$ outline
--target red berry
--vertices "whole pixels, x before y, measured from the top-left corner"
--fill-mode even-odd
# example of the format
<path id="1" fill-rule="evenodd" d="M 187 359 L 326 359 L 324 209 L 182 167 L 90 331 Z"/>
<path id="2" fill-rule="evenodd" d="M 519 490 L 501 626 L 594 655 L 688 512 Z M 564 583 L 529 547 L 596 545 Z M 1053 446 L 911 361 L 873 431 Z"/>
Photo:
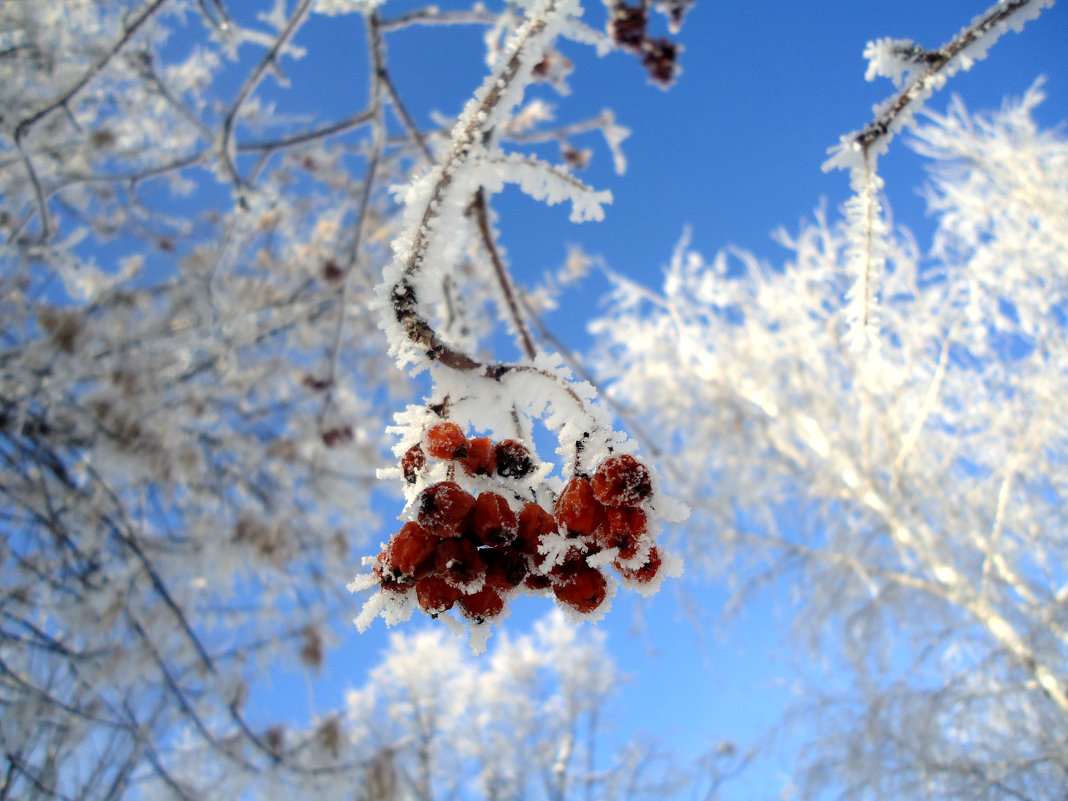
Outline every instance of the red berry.
<path id="1" fill-rule="evenodd" d="M 531 502 L 524 505 L 518 517 L 518 536 L 516 544 L 516 548 L 527 554 L 538 555 L 538 547 L 545 536 L 558 530 L 554 517 L 538 504 Z"/>
<path id="2" fill-rule="evenodd" d="M 460 587 L 469 586 L 486 573 L 486 564 L 480 555 L 477 547 L 472 541 L 465 538 L 440 540 L 435 550 L 434 561 L 434 572 L 454 586 Z"/>
<path id="3" fill-rule="evenodd" d="M 487 436 L 466 440 L 467 455 L 460 460 L 464 471 L 469 475 L 490 475 L 497 471 L 497 457 L 493 443 Z"/>
<path id="4" fill-rule="evenodd" d="M 395 574 L 418 578 L 426 574 L 432 563 L 438 539 L 418 523 L 408 522 L 392 538 L 386 551 L 386 564 Z"/>
<path id="5" fill-rule="evenodd" d="M 541 591 L 547 589 L 551 586 L 551 580 L 547 575 L 531 573 L 525 579 L 523 583 L 526 588 L 535 591 Z"/>
<path id="6" fill-rule="evenodd" d="M 496 590 L 491 587 L 484 587 L 476 593 L 462 596 L 459 600 L 460 606 L 465 615 L 478 622 L 494 618 L 502 612 L 504 607 L 504 600 Z"/>
<path id="7" fill-rule="evenodd" d="M 640 583 L 647 583 L 654 579 L 658 573 L 662 565 L 662 561 L 657 546 L 652 546 L 645 563 L 639 567 L 634 569 L 622 567 L 617 559 L 614 566 L 623 578 Z"/>
<path id="8" fill-rule="evenodd" d="M 568 483 L 558 499 L 555 508 L 554 515 L 560 526 L 568 532 L 569 536 L 587 536 L 593 534 L 604 515 L 604 509 L 596 499 L 590 481 L 581 477 L 574 477 Z"/>
<path id="9" fill-rule="evenodd" d="M 498 474 L 504 477 L 519 479 L 524 478 L 534 470 L 535 466 L 529 450 L 524 444 L 516 440 L 503 440 L 495 445 L 495 452 L 497 465 L 496 469 Z"/>
<path id="10" fill-rule="evenodd" d="M 421 579 L 416 586 L 416 594 L 418 603 L 421 609 L 428 614 L 435 615 L 448 610 L 462 595 L 460 590 L 447 582 L 443 577 L 432 575 Z"/>
<path id="11" fill-rule="evenodd" d="M 649 471 L 642 463 L 628 455 L 620 455 L 608 459 L 597 468 L 592 481 L 593 493 L 601 503 L 612 506 L 627 507 L 638 505 L 652 494 L 652 483 Z"/>
<path id="12" fill-rule="evenodd" d="M 435 458 L 447 460 L 466 456 L 466 438 L 459 426 L 451 422 L 443 422 L 435 425 L 428 430 L 426 438 L 428 452 Z"/>
<path id="13" fill-rule="evenodd" d="M 595 542 L 602 548 L 619 548 L 619 558 L 624 560 L 631 559 L 637 554 L 641 537 L 647 532 L 647 518 L 645 512 L 638 508 L 606 507 L 604 518 L 595 534 Z"/>
<path id="14" fill-rule="evenodd" d="M 416 483 L 419 472 L 426 466 L 426 457 L 421 447 L 417 443 L 407 450 L 401 461 L 401 467 L 406 481 L 410 484 Z"/>
<path id="15" fill-rule="evenodd" d="M 423 491 L 420 496 L 417 516 L 418 522 L 439 537 L 458 537 L 463 532 L 470 514 L 475 504 L 475 498 L 453 481 L 437 482 Z"/>
<path id="16" fill-rule="evenodd" d="M 512 548 L 499 548 L 497 549 L 484 549 L 480 551 L 480 555 L 487 564 L 486 584 L 502 592 L 506 592 L 522 584 L 528 573 L 528 564 L 525 556 Z"/>
<path id="17" fill-rule="evenodd" d="M 484 492 L 479 495 L 468 523 L 468 528 L 482 544 L 492 546 L 510 543 L 516 538 L 518 526 L 516 516 L 510 507 L 506 499 L 496 493 Z"/>
<path id="18" fill-rule="evenodd" d="M 607 587 L 605 579 L 599 570 L 592 568 L 587 565 L 582 565 L 568 577 L 559 583 L 554 584 L 553 591 L 557 599 L 580 612 L 585 614 L 596 610 L 607 596 Z"/>

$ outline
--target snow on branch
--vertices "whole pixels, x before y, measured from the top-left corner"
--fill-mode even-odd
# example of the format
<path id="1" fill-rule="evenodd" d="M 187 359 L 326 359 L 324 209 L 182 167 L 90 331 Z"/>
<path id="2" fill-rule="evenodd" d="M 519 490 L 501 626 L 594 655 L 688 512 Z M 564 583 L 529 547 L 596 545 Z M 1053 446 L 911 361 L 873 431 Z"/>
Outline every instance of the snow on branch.
<path id="1" fill-rule="evenodd" d="M 660 521 L 684 518 L 686 510 L 663 495 L 655 472 L 632 455 L 633 444 L 612 428 L 610 415 L 596 403 L 594 387 L 574 379 L 559 356 L 536 352 L 489 223 L 488 198 L 508 184 L 547 204 L 571 202 L 571 221 L 600 220 L 611 193 L 595 190 L 573 176 L 567 163 L 557 166 L 526 155 L 502 152 L 495 134 L 508 129 L 528 85 L 539 78 L 556 36 L 585 37 L 576 0 L 545 0 L 532 9 L 500 53 L 491 74 L 459 116 L 446 156 L 404 190 L 405 229 L 394 245 L 395 257 L 377 291 L 385 331 L 397 365 L 430 372 L 434 390 L 428 401 L 397 416 L 399 469 L 382 471 L 382 478 L 404 480 L 407 505 L 400 518 L 406 522 L 377 556 L 363 560 L 370 571 L 351 582 L 351 590 L 374 590 L 355 624 L 362 629 L 381 614 L 389 625 L 406 620 L 416 607 L 435 618 L 455 607 L 469 627 L 473 649 L 484 650 L 490 624 L 505 617 L 508 600 L 522 593 L 552 596 L 573 617 L 597 620 L 605 614 L 618 585 L 647 594 L 656 591 L 665 576 L 679 575 L 682 563 L 658 547 L 655 540 Z M 436 306 L 452 307 L 456 301 L 443 289 L 456 273 L 456 266 L 473 250 L 483 250 L 492 266 L 502 318 L 520 333 L 525 360 L 512 363 L 488 361 L 452 341 L 433 316 Z M 552 476 L 557 464 L 540 461 L 533 441 L 536 423 L 555 433 L 562 476 Z"/>
<path id="2" fill-rule="evenodd" d="M 1053 0 L 1002 0 L 977 17 L 950 41 L 937 50 L 926 50 L 909 40 L 882 39 L 868 43 L 864 54 L 870 63 L 865 78 L 870 81 L 879 76 L 891 78 L 901 91 L 875 107 L 875 118 L 862 129 L 842 136 L 840 143 L 828 150 L 830 156 L 823 165 L 823 170 L 844 169 L 849 171 L 854 198 L 847 203 L 845 211 L 851 229 L 852 259 L 857 277 L 851 295 L 854 302 L 850 307 L 851 344 L 856 347 L 861 343 L 874 341 L 877 315 L 872 311 L 877 295 L 877 282 L 885 264 L 886 227 L 878 194 L 882 184 L 876 169 L 878 157 L 887 151 L 894 136 L 910 125 L 927 100 L 957 72 L 970 69 L 975 62 L 982 59 L 1002 34 L 1010 30 L 1017 31 L 1053 4 Z"/>

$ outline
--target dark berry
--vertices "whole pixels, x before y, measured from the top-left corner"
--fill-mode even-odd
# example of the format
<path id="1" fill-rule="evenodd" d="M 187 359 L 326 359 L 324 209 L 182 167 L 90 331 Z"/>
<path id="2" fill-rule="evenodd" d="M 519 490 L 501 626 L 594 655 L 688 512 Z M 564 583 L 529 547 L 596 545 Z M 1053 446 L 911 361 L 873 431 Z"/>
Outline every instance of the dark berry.
<path id="1" fill-rule="evenodd" d="M 447 539 L 439 542 L 434 553 L 434 572 L 455 586 L 462 587 L 470 585 L 486 573 L 486 564 L 479 554 L 478 547 L 469 539 Z"/>
<path id="2" fill-rule="evenodd" d="M 553 591 L 557 599 L 580 612 L 585 614 L 596 610 L 607 596 L 607 589 L 606 580 L 599 570 L 583 565 L 562 581 L 554 584 Z"/>
<path id="3" fill-rule="evenodd" d="M 649 471 L 644 465 L 633 457 L 628 455 L 620 455 L 608 459 L 599 466 L 594 475 L 592 482 L 594 496 L 603 504 L 620 507 L 636 506 L 649 497 L 652 493 L 652 483 Z"/>
<path id="4" fill-rule="evenodd" d="M 495 445 L 495 450 L 497 465 L 497 473 L 504 477 L 519 479 L 524 478 L 532 472 L 535 466 L 529 450 L 524 444 L 516 440 L 503 440 Z"/>
<path id="5" fill-rule="evenodd" d="M 614 565 L 622 578 L 640 583 L 647 583 L 653 580 L 659 572 L 662 565 L 662 561 L 657 547 L 653 546 L 650 550 L 649 554 L 644 564 L 637 568 L 626 568 L 621 566 L 617 560 Z"/>
<path id="6" fill-rule="evenodd" d="M 448 460 L 466 456 L 466 438 L 459 426 L 451 422 L 442 422 L 433 426 L 428 430 L 426 438 L 427 444 L 427 450 L 431 456 L 439 459 Z"/>
<path id="7" fill-rule="evenodd" d="M 557 500 L 554 512 L 555 518 L 561 527 L 571 536 L 587 536 L 593 534 L 604 515 L 603 506 L 596 500 L 590 481 L 582 477 L 575 477 L 570 480 Z"/>
<path id="8" fill-rule="evenodd" d="M 410 484 L 416 483 L 419 474 L 426 465 L 426 457 L 421 447 L 417 443 L 407 450 L 401 461 L 401 467 L 406 481 Z"/>
<path id="9" fill-rule="evenodd" d="M 497 457 L 493 442 L 487 437 L 467 439 L 466 445 L 467 453 L 460 461 L 462 467 L 468 475 L 490 475 L 497 471 Z"/>
<path id="10" fill-rule="evenodd" d="M 666 39 L 659 39 L 651 40 L 647 39 L 642 45 L 643 52 L 642 61 L 648 72 L 651 80 L 664 86 L 669 85 L 673 79 L 676 71 L 676 63 L 678 51 L 677 45 Z"/>
<path id="11" fill-rule="evenodd" d="M 623 2 L 616 2 L 611 9 L 611 16 L 609 24 L 609 31 L 615 44 L 634 50 L 640 49 L 645 38 L 647 23 L 647 15 L 643 5 L 631 6 Z"/>
<path id="12" fill-rule="evenodd" d="M 460 607 L 466 616 L 478 622 L 494 618 L 502 612 L 504 607 L 504 600 L 496 590 L 491 587 L 484 587 L 478 592 L 462 596 L 459 600 Z"/>
<path id="13" fill-rule="evenodd" d="M 619 548 L 619 558 L 624 560 L 632 558 L 637 554 L 641 537 L 647 532 L 647 516 L 640 508 L 606 507 L 604 519 L 595 533 L 595 542 L 602 548 Z"/>
<path id="14" fill-rule="evenodd" d="M 487 564 L 486 583 L 502 592 L 505 592 L 522 584 L 528 573 L 528 565 L 527 558 L 522 554 L 511 548 L 498 548 L 480 550 L 480 555 Z"/>
<path id="15" fill-rule="evenodd" d="M 516 538 L 518 526 L 516 515 L 509 505 L 506 499 L 496 493 L 484 492 L 478 496 L 468 522 L 468 528 L 483 545 L 493 546 L 510 543 Z"/>
<path id="16" fill-rule="evenodd" d="M 438 539 L 421 525 L 414 522 L 408 522 L 392 538 L 386 550 L 386 566 L 396 574 L 411 577 L 419 578 L 426 574 L 432 564 L 436 546 Z"/>
<path id="17" fill-rule="evenodd" d="M 421 609 L 428 614 L 435 615 L 448 610 L 462 595 L 461 591 L 441 577 L 436 575 L 431 575 L 420 580 L 416 586 L 416 595 L 418 603 Z"/>
<path id="18" fill-rule="evenodd" d="M 557 528 L 557 524 L 553 516 L 538 504 L 531 502 L 524 505 L 518 517 L 518 538 L 516 544 L 516 548 L 527 554 L 537 555 L 539 546 L 545 536 L 555 532 Z"/>
<path id="19" fill-rule="evenodd" d="M 417 517 L 419 523 L 439 537 L 459 537 L 466 527 L 468 518 L 475 504 L 475 498 L 454 482 L 446 481 L 434 484 L 423 491 L 420 496 Z"/>

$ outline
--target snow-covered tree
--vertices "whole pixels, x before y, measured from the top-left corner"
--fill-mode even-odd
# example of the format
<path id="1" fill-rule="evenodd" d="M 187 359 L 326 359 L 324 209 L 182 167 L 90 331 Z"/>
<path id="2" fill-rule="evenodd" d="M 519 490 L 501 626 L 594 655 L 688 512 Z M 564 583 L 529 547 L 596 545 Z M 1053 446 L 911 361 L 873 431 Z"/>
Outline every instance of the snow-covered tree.
<path id="1" fill-rule="evenodd" d="M 423 332 L 458 359 L 501 320 L 520 325 L 494 235 L 490 197 L 502 181 L 518 180 L 535 196 L 576 201 L 576 217 L 594 216 L 607 195 L 586 189 L 568 170 L 588 157 L 572 143 L 602 132 L 619 165 L 624 131 L 607 111 L 560 128 L 544 100 L 522 94 L 534 82 L 550 93 L 565 88 L 570 63 L 553 48 L 561 32 L 606 52 L 619 45 L 641 57 L 654 81 L 669 83 L 676 50 L 631 18 L 624 36 L 583 24 L 573 3 L 388 13 L 373 3 L 320 0 L 261 4 L 258 12 L 219 0 L 81 1 L 0 5 L 0 331 L 0 502 L 1 796 L 113 799 L 135 793 L 192 799 L 261 774 L 295 777 L 341 776 L 352 770 L 320 736 L 296 740 L 245 707 L 250 687 L 269 665 L 319 668 L 332 626 L 353 617 L 347 586 L 378 529 L 370 504 L 397 437 L 386 426 L 393 408 L 416 393 L 396 361 Z M 389 44 L 411 28 L 456 24 L 482 28 L 491 79 L 467 117 L 421 130 L 393 78 Z M 360 23 L 340 30 L 367 55 L 344 85 L 365 85 L 366 97 L 327 120 L 284 111 L 300 91 L 285 92 L 288 70 L 298 71 L 303 28 L 325 14 Z M 450 260 L 419 272 L 409 262 L 403 280 L 420 294 L 399 318 L 401 337 L 389 325 L 391 242 L 434 230 L 430 248 L 409 253 Z M 500 370 L 491 384 L 506 386 L 505 373 L 533 375 L 567 407 L 555 416 L 570 434 L 595 414 L 588 389 L 571 383 L 558 364 Z M 586 564 L 558 579 L 568 543 L 558 534 L 558 555 L 540 560 L 545 592 L 569 579 L 574 604 L 600 606 L 612 586 Z M 545 471 L 523 451 L 529 428 L 511 432 L 511 458 L 492 480 L 479 473 L 471 482 L 545 481 Z M 511 406 L 484 398 L 470 405 L 488 411 L 482 431 L 512 426 Z M 624 572 L 652 562 L 652 524 L 635 538 Z M 455 418 L 465 407 L 457 391 L 447 413 L 440 386 L 413 431 L 431 414 Z M 530 141 L 559 145 L 563 163 L 555 167 L 523 154 Z M 602 457 L 616 435 L 597 417 L 598 434 L 584 458 Z M 412 227 L 422 188 L 435 188 L 427 225 Z M 525 500 L 552 506 L 554 481 Z M 453 230 L 443 237 L 434 216 L 447 212 Z M 664 504 L 626 512 L 643 522 Z M 679 22 L 686 4 L 671 4 L 672 22 Z M 409 184 L 406 205 L 390 189 Z"/>
<path id="2" fill-rule="evenodd" d="M 723 251 L 708 261 L 681 241 L 658 292 L 618 277 L 609 314 L 595 322 L 601 343 L 599 371 L 621 404 L 640 412 L 676 491 L 693 506 L 693 518 L 678 539 L 690 568 L 731 576 L 741 601 L 767 582 L 789 581 L 797 637 L 830 671 L 803 699 L 816 735 L 799 781 L 813 792 L 829 785 L 855 798 L 1053 798 L 1068 788 L 1068 427 L 1068 141 L 1063 130 L 1039 130 L 1030 113 L 1044 96 L 1039 83 L 994 114 L 970 114 L 958 98 L 944 115 L 929 113 L 911 137 L 910 147 L 931 159 L 926 199 L 938 227 L 926 249 L 904 228 L 890 233 L 877 304 L 879 320 L 874 347 L 860 354 L 849 345 L 852 219 L 833 220 L 822 208 L 795 233 L 777 233 L 790 257 L 776 266 L 741 250 Z"/>
<path id="3" fill-rule="evenodd" d="M 1056 747 L 1065 716 L 1058 560 L 1042 532 L 1059 508 L 1063 434 L 1052 411 L 1063 392 L 1046 370 L 1062 353 L 1043 336 L 1063 323 L 1063 238 L 1049 232 L 1062 196 L 1025 187 L 999 201 L 984 187 L 988 220 L 950 191 L 969 178 L 947 173 L 933 191 L 946 206 L 932 269 L 903 236 L 883 232 L 874 158 L 931 90 L 1049 2 L 1018 0 L 998 5 L 934 55 L 883 42 L 870 52 L 875 71 L 903 80 L 884 117 L 845 141 L 840 152 L 858 191 L 847 232 L 822 221 L 792 239 L 797 265 L 748 283 L 680 250 L 663 297 L 623 286 L 605 326 L 605 370 L 623 407 L 639 405 L 652 431 L 685 432 L 690 449 L 640 451 L 569 364 L 533 335 L 546 295 L 519 287 L 498 244 L 493 199 L 508 184 L 545 203 L 569 203 L 573 220 L 597 219 L 610 195 L 577 179 L 595 133 L 620 171 L 625 131 L 608 111 L 559 125 L 545 97 L 566 94 L 570 64 L 557 42 L 636 56 L 654 84 L 672 83 L 680 48 L 653 30 L 654 10 L 674 36 L 690 2 L 607 2 L 594 28 L 574 0 L 394 11 L 372 0 L 277 0 L 255 6 L 220 0 L 68 0 L 0 5 L 0 798 L 434 797 L 459 791 L 475 797 L 621 798 L 668 793 L 635 783 L 647 754 L 625 746 L 603 762 L 590 751 L 613 673 L 598 639 L 580 638 L 555 617 L 529 638 L 506 638 L 478 663 L 439 633 L 402 636 L 348 708 L 294 730 L 247 700 L 270 668 L 318 669 L 336 624 L 353 616 L 352 589 L 372 589 L 358 622 L 403 620 L 416 609 L 467 628 L 477 649 L 517 593 L 543 594 L 575 618 L 598 619 L 619 587 L 649 593 L 681 567 L 656 538 L 686 515 L 677 492 L 697 507 L 695 566 L 724 544 L 776 547 L 833 579 L 804 599 L 813 609 L 858 610 L 838 634 L 858 665 L 871 662 L 874 622 L 908 592 L 930 601 L 930 623 L 962 614 L 974 627 L 932 656 L 974 667 L 953 689 L 992 704 L 987 679 L 1018 680 L 1009 710 Z M 423 128 L 393 76 L 414 28 L 475 25 L 483 35 L 486 77 L 466 106 Z M 996 720 L 975 706 L 967 731 L 931 724 L 929 763 L 959 756 L 950 775 L 1018 789 L 1063 766 L 1063 751 L 1043 759 L 1037 741 L 1018 736 L 1020 776 L 996 777 L 980 746 L 993 738 Z M 338 86 L 366 87 L 329 119 L 305 117 L 300 101 L 304 31 L 326 16 L 364 59 Z M 717 325 L 749 368 L 768 360 L 761 375 L 719 375 Z M 388 494 L 402 524 L 379 550 L 373 493 Z M 673 387 L 696 398 L 728 397 L 705 417 L 656 392 Z M 817 543 L 780 524 L 798 511 L 822 523 Z M 1061 141 L 1032 132 L 1010 155 L 1024 158 Z M 876 717 L 855 746 L 894 735 L 891 718 Z M 923 136 L 934 156 L 956 145 L 934 129 Z M 538 758 L 521 760 L 496 745 L 521 740 Z M 836 313 L 848 285 L 856 285 L 847 327 Z M 662 358 L 647 332 L 666 332 L 675 349 Z M 839 348 L 847 330 L 880 346 Z M 501 335 L 513 338 L 519 357 L 501 361 Z M 968 524 L 949 528 L 937 512 L 952 508 Z M 1041 165 L 1037 186 L 1056 185 L 1057 170 Z"/>

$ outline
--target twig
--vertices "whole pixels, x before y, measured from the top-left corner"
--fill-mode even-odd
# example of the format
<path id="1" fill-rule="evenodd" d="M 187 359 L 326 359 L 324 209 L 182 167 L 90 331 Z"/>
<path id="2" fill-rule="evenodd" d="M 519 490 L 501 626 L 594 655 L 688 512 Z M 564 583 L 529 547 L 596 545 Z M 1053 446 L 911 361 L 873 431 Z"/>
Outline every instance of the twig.
<path id="1" fill-rule="evenodd" d="M 276 63 L 279 54 L 298 29 L 311 7 L 313 0 L 300 0 L 299 4 L 271 47 L 247 78 L 230 107 L 223 121 L 219 147 L 222 164 L 238 188 L 246 185 L 239 174 L 230 153 L 236 119 L 243 105 L 262 80 L 269 66 Z"/>

